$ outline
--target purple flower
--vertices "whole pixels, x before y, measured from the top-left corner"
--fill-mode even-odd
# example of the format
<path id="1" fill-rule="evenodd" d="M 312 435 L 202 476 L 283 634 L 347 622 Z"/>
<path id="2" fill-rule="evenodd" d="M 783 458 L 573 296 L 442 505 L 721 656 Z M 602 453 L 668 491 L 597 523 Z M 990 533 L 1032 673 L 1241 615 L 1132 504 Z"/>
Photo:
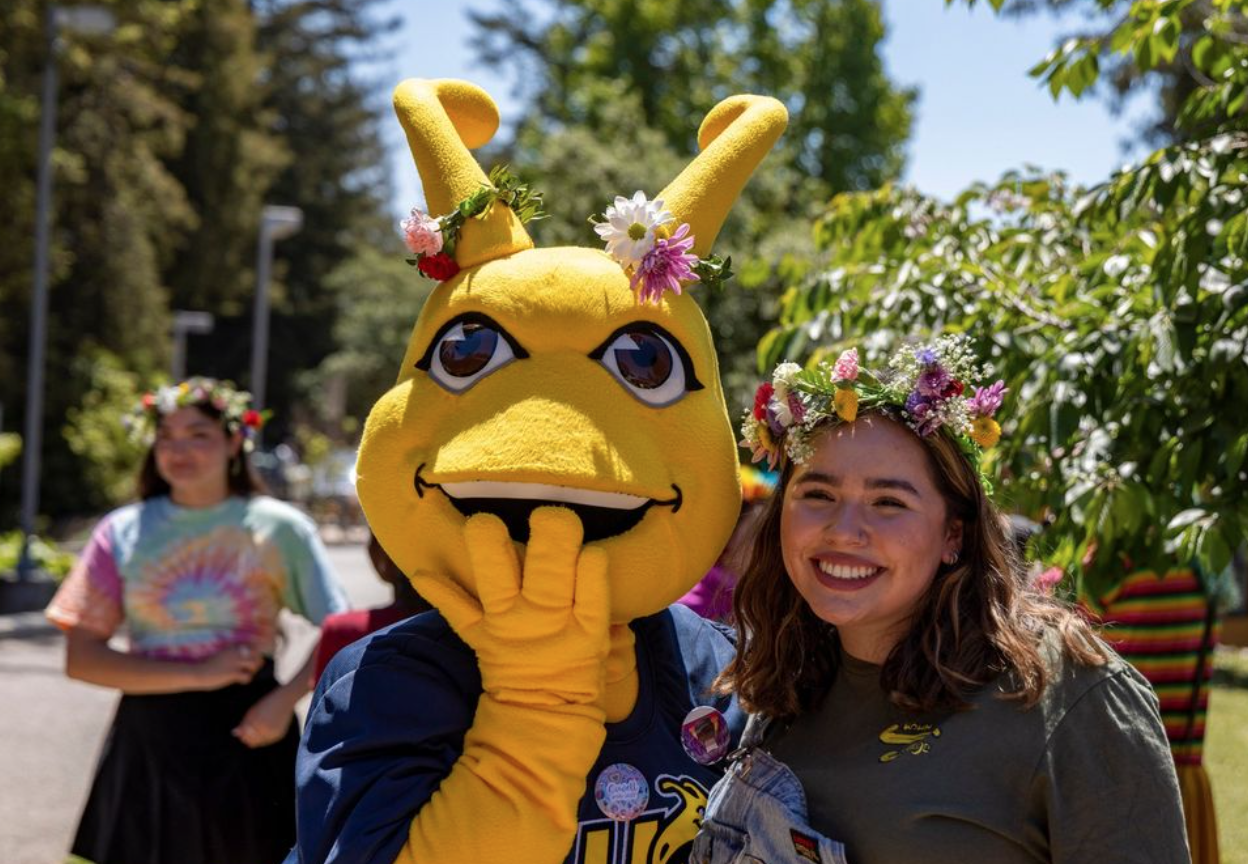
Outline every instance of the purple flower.
<path id="1" fill-rule="evenodd" d="M 1008 392 L 1003 380 L 999 380 L 986 388 L 976 388 L 975 394 L 967 403 L 967 410 L 971 416 L 991 417 L 1000 407 L 1003 401 L 1004 394 Z"/>
<path id="2" fill-rule="evenodd" d="M 935 410 L 936 406 L 934 401 L 926 397 L 917 390 L 908 395 L 905 405 L 905 411 L 913 429 L 922 436 L 926 436 L 938 429 L 943 422 L 940 412 Z"/>
<path id="3" fill-rule="evenodd" d="M 766 409 L 766 415 L 765 420 L 769 430 L 777 438 L 783 435 L 787 428 L 781 421 L 776 412 L 774 403 L 769 403 Z"/>
<path id="4" fill-rule="evenodd" d="M 916 385 L 916 391 L 926 397 L 941 397 L 952 380 L 948 372 L 937 364 L 929 367 L 919 375 Z"/>
<path id="5" fill-rule="evenodd" d="M 916 421 L 922 418 L 931 408 L 931 402 L 916 390 L 911 392 L 906 401 L 904 408 L 906 413 Z"/>
<path id="6" fill-rule="evenodd" d="M 939 412 L 932 411 L 921 421 L 916 424 L 915 431 L 922 437 L 926 437 L 936 432 L 944 424 L 944 419 Z"/>
<path id="7" fill-rule="evenodd" d="M 804 421 L 806 413 L 806 409 L 804 404 L 795 392 L 789 392 L 787 399 L 787 403 L 793 418 L 794 423 L 800 424 Z"/>
<path id="8" fill-rule="evenodd" d="M 919 364 L 925 367 L 931 366 L 937 364 L 939 359 L 935 351 L 929 347 L 924 347 L 915 352 L 915 357 Z"/>
<path id="9" fill-rule="evenodd" d="M 630 287 L 634 289 L 641 285 L 639 295 L 641 302 L 659 302 L 667 289 L 681 295 L 681 282 L 700 281 L 691 268 L 698 263 L 698 257 L 689 253 L 694 243 L 694 237 L 688 235 L 690 229 L 688 223 L 683 223 L 670 237 L 657 239 L 652 249 L 646 253 L 630 281 Z"/>

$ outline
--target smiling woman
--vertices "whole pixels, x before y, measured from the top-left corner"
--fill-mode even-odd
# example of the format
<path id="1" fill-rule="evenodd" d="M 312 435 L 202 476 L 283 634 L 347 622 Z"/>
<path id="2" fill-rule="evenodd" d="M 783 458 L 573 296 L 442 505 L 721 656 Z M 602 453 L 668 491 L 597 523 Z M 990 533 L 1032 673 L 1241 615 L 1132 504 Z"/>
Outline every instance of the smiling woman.
<path id="1" fill-rule="evenodd" d="M 780 534 L 784 565 L 798 593 L 820 620 L 836 626 L 842 647 L 853 656 L 881 665 L 906 630 L 911 614 L 931 585 L 940 564 L 955 564 L 962 545 L 962 521 L 947 508 L 924 453 L 907 429 L 882 415 L 867 415 L 854 423 L 824 430 L 810 460 L 795 468 L 782 500 Z"/>
<path id="2" fill-rule="evenodd" d="M 779 489 L 761 517 L 752 556 L 733 597 L 737 624 L 749 638 L 718 683 L 755 713 L 738 759 L 711 793 L 693 858 L 717 864 L 736 860 L 744 852 L 764 860 L 790 860 L 804 849 L 832 862 L 1008 862 L 1117 860 L 1178 862 L 1187 859 L 1181 804 L 1155 697 L 1144 680 L 1096 638 L 1076 612 L 1028 590 L 978 468 L 981 449 L 997 440 L 993 415 L 1006 393 L 1002 384 L 970 390 L 978 371 L 956 339 L 903 349 L 884 376 L 858 369 L 856 351 L 808 372 L 785 364 L 761 391 L 744 430 L 748 444 L 783 465 Z"/>

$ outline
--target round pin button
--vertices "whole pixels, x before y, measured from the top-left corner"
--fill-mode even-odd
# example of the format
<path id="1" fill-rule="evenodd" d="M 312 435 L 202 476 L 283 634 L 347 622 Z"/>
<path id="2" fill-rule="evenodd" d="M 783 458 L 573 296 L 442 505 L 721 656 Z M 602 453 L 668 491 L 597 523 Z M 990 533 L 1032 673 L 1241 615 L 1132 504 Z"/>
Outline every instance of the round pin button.
<path id="1" fill-rule="evenodd" d="M 605 816 L 616 821 L 628 821 L 635 818 L 645 811 L 649 798 L 648 784 L 643 774 L 634 766 L 624 763 L 616 763 L 607 767 L 598 775 L 594 790 L 596 803 Z"/>
<path id="2" fill-rule="evenodd" d="M 730 737 L 726 719 L 722 713 L 710 706 L 700 706 L 687 713 L 681 728 L 681 742 L 686 752 L 694 761 L 704 765 L 714 764 L 724 758 L 728 753 Z"/>

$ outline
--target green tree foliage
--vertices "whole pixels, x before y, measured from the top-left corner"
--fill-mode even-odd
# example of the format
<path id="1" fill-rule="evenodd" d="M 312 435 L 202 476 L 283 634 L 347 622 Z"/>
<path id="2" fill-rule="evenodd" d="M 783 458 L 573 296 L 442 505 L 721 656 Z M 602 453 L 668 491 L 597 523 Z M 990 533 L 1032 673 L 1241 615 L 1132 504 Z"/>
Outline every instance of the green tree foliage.
<path id="1" fill-rule="evenodd" d="M 1248 17 L 1234 5 L 1215 0 L 989 0 L 1008 14 L 1023 16 L 1045 11 L 1060 13 L 1080 11 L 1083 18 L 1076 34 L 1062 42 L 1034 71 L 1045 74 L 1055 96 L 1064 87 L 1077 96 L 1095 84 L 1101 84 L 1116 108 L 1140 91 L 1155 92 L 1157 112 L 1144 131 L 1149 142 L 1158 146 L 1209 134 L 1215 126 L 1242 112 L 1242 105 L 1230 111 L 1230 105 L 1204 106 L 1212 109 L 1198 125 L 1180 115 L 1192 108 L 1191 97 L 1216 83 L 1218 71 L 1210 75 L 1215 60 L 1227 57 L 1218 47 L 1229 41 L 1248 41 Z M 1134 40 L 1131 36 L 1141 24 L 1151 28 L 1148 39 Z"/>
<path id="2" fill-rule="evenodd" d="M 87 351 L 76 362 L 78 373 L 88 384 L 81 403 L 68 409 L 63 435 L 71 451 L 81 459 L 86 487 L 96 492 L 102 506 L 115 506 L 133 497 L 137 473 L 144 451 L 143 447 L 130 439 L 119 418 L 131 409 L 149 386 L 117 356 L 101 348 Z"/>
<path id="3" fill-rule="evenodd" d="M 418 276 L 414 268 L 406 264 L 401 249 L 383 251 L 365 246 L 357 256 L 342 263 L 327 278 L 326 287 L 335 299 L 334 336 L 338 349 L 302 382 L 308 392 L 341 394 L 344 405 L 328 405 L 317 399 L 317 406 L 337 414 L 343 408 L 347 418 L 362 420 L 379 397 L 394 385 L 397 372 L 396 361 L 404 356 L 411 329 L 433 283 Z M 334 429 L 340 435 L 353 430 Z"/>
<path id="4" fill-rule="evenodd" d="M 186 192 L 195 215 L 193 229 L 184 233 L 167 276 L 173 308 L 210 311 L 224 316 L 249 312 L 255 289 L 254 268 L 260 209 L 279 171 L 291 161 L 272 112 L 264 106 L 267 70 L 257 48 L 255 21 L 245 0 L 216 0 L 193 5 L 180 23 L 170 60 L 183 69 L 193 70 L 193 84 L 181 95 L 180 106 L 191 121 L 184 146 L 169 166 Z"/>
<path id="5" fill-rule="evenodd" d="M 67 576 L 76 560 L 74 555 L 57 547 L 54 543 L 34 535 L 30 541 L 29 555 L 35 566 L 40 570 L 58 580 Z M 24 538 L 21 530 L 0 533 L 0 578 L 6 577 L 15 572 L 20 559 Z"/>
<path id="6" fill-rule="evenodd" d="M 21 437 L 15 433 L 0 432 L 0 470 L 13 463 L 16 462 L 21 452 Z"/>
<path id="7" fill-rule="evenodd" d="M 1237 394 L 1248 392 L 1248 219 L 1244 206 L 1248 136 L 1229 120 L 1214 135 L 1167 147 L 1088 191 L 1070 186 L 1063 177 L 1011 173 L 995 186 L 975 185 L 948 205 L 897 187 L 838 197 L 816 225 L 830 265 L 785 295 L 781 324 L 758 346 L 763 362 L 817 355 L 864 339 L 876 359 L 905 335 L 944 330 L 970 333 L 1012 389 L 1000 417 L 1006 435 L 992 457 L 1005 506 L 1056 520 L 1044 535 L 1047 555 L 1076 575 L 1085 591 L 1099 597 L 1123 574 L 1124 560 L 1144 566 L 1196 559 L 1206 574 L 1221 573 L 1248 527 L 1248 507 L 1242 495 L 1248 446 L 1248 411 Z M 1195 94 L 1180 116 L 1235 99 L 1247 47 L 1229 40 L 1218 47 L 1237 57 L 1219 85 Z M 1141 17 L 1120 37 L 1119 50 L 1135 53 L 1157 31 L 1156 19 Z"/>
<path id="8" fill-rule="evenodd" d="M 57 432 L 69 407 L 79 403 L 90 384 L 74 360 L 95 346 L 125 357 L 128 366 L 144 375 L 166 363 L 167 295 L 160 276 L 181 234 L 194 218 L 182 189 L 165 162 L 181 149 L 188 122 L 173 96 L 188 84 L 183 72 L 167 62 L 172 36 L 190 4 L 136 0 L 113 5 L 121 26 L 107 38 L 88 38 L 65 32 L 57 60 L 60 77 L 57 146 L 53 160 L 55 174 L 45 406 L 43 502 L 50 512 L 92 507 L 97 501 L 82 480 L 80 464 Z M 0 252 L 0 398 L 14 427 L 20 423 L 25 396 L 34 237 L 34 182 L 42 74 L 47 60 L 43 30 L 44 3 L 16 0 L 7 5 L 0 30 L 0 142 L 0 222 L 10 231 L 10 240 Z M 10 510 L 16 504 L 17 484 L 4 485 L 2 506 Z"/>
<path id="9" fill-rule="evenodd" d="M 107 36 L 89 38 L 65 32 L 58 55 L 59 83 L 42 494 L 42 511 L 55 515 L 92 510 L 115 500 L 117 487 L 87 463 L 102 457 L 104 475 L 116 470 L 112 459 L 83 441 L 85 420 L 75 421 L 76 451 L 60 433 L 71 410 L 90 412 L 83 397 L 99 385 L 99 371 L 82 358 L 116 357 L 127 372 L 146 382 L 168 365 L 170 308 L 194 308 L 227 317 L 250 313 L 259 208 L 267 202 L 303 207 L 308 225 L 298 239 L 278 245 L 274 310 L 307 329 L 294 340 L 301 350 L 273 357 L 272 401 L 289 417 L 295 369 L 310 367 L 333 349 L 330 318 L 334 305 L 323 279 L 362 242 L 382 242 L 386 234 L 381 177 L 385 165 L 365 84 L 356 83 L 348 66 L 385 27 L 368 17 L 378 1 L 268 2 L 255 7 L 240 0 L 110 0 L 119 27 Z M 10 0 L 0 18 L 0 213 L 11 240 L 0 251 L 0 395 L 10 427 L 21 428 L 25 394 L 35 209 L 34 185 L 42 74 L 47 64 L 43 28 L 46 0 Z M 199 369 L 239 380 L 250 355 L 246 351 L 220 350 L 220 368 Z M 0 487 L 0 511 L 6 519 L 15 509 L 18 491 L 15 483 Z M 114 424 L 101 406 L 90 422 Z"/>
<path id="10" fill-rule="evenodd" d="M 915 91 L 896 87 L 885 76 L 877 47 L 885 35 L 878 4 L 869 0 L 693 0 L 676 4 L 659 0 L 547 0 L 534 6 L 522 2 L 500 14 L 470 13 L 478 29 L 475 41 L 483 61 L 496 66 L 515 65 L 534 108 L 524 123 L 523 130 L 578 126 L 595 130 L 609 126 L 609 113 L 625 94 L 636 95 L 639 110 L 632 121 L 658 130 L 678 154 L 696 150 L 696 121 L 725 96 L 740 92 L 760 92 L 779 97 L 791 110 L 791 122 L 778 160 L 800 169 L 805 194 L 788 198 L 797 211 L 835 191 L 872 188 L 901 172 Z M 602 139 L 599 146 L 615 149 L 610 139 Z"/>
<path id="11" fill-rule="evenodd" d="M 813 254 L 808 220 L 834 191 L 871 188 L 900 173 L 915 92 L 895 87 L 884 75 L 877 49 L 884 33 L 877 4 L 868 0 L 699 0 L 687 3 L 599 0 L 544 0 L 493 14 L 470 13 L 477 28 L 475 43 L 485 63 L 514 69 L 532 106 L 502 156 L 544 193 L 551 218 L 530 228 L 538 242 L 598 245 L 586 219 L 602 212 L 616 194 L 658 193 L 688 162 L 696 147 L 698 121 L 722 98 L 741 91 L 776 95 L 791 109 L 790 125 L 778 148 L 757 171 L 716 242 L 717 253 L 732 257 L 737 276 L 722 292 L 693 288 L 715 331 L 722 373 L 731 398 L 744 396 L 755 373 L 752 348 L 776 313 L 776 298 L 784 286 L 802 272 Z"/>
<path id="12" fill-rule="evenodd" d="M 394 228 L 386 207 L 389 196 L 386 154 L 378 132 L 379 106 L 371 100 L 372 83 L 360 79 L 353 67 L 397 22 L 381 17 L 382 0 L 266 0 L 253 4 L 259 23 L 258 44 L 268 57 L 266 106 L 273 114 L 290 159 L 269 190 L 265 203 L 298 206 L 305 213 L 301 232 L 277 245 L 272 295 L 274 312 L 299 316 L 305 323 L 298 353 L 270 357 L 269 402 L 277 412 L 275 428 L 283 428 L 299 395 L 295 381 L 299 372 L 315 367 L 336 348 L 332 322 L 339 298 L 326 278 L 365 245 L 381 248 L 393 242 Z"/>

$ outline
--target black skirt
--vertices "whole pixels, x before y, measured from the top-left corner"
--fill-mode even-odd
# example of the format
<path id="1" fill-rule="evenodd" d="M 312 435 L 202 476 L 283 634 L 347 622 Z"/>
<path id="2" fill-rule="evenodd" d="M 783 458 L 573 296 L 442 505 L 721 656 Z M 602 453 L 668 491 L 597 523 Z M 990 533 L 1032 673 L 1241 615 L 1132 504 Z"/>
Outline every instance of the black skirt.
<path id="1" fill-rule="evenodd" d="M 119 704 L 71 851 L 94 864 L 279 864 L 295 842 L 294 766 L 298 737 L 294 722 L 282 742 L 251 750 L 230 734 L 254 702 L 277 686 L 269 661 L 250 683 L 212 691 L 154 695 L 124 695 Z"/>

